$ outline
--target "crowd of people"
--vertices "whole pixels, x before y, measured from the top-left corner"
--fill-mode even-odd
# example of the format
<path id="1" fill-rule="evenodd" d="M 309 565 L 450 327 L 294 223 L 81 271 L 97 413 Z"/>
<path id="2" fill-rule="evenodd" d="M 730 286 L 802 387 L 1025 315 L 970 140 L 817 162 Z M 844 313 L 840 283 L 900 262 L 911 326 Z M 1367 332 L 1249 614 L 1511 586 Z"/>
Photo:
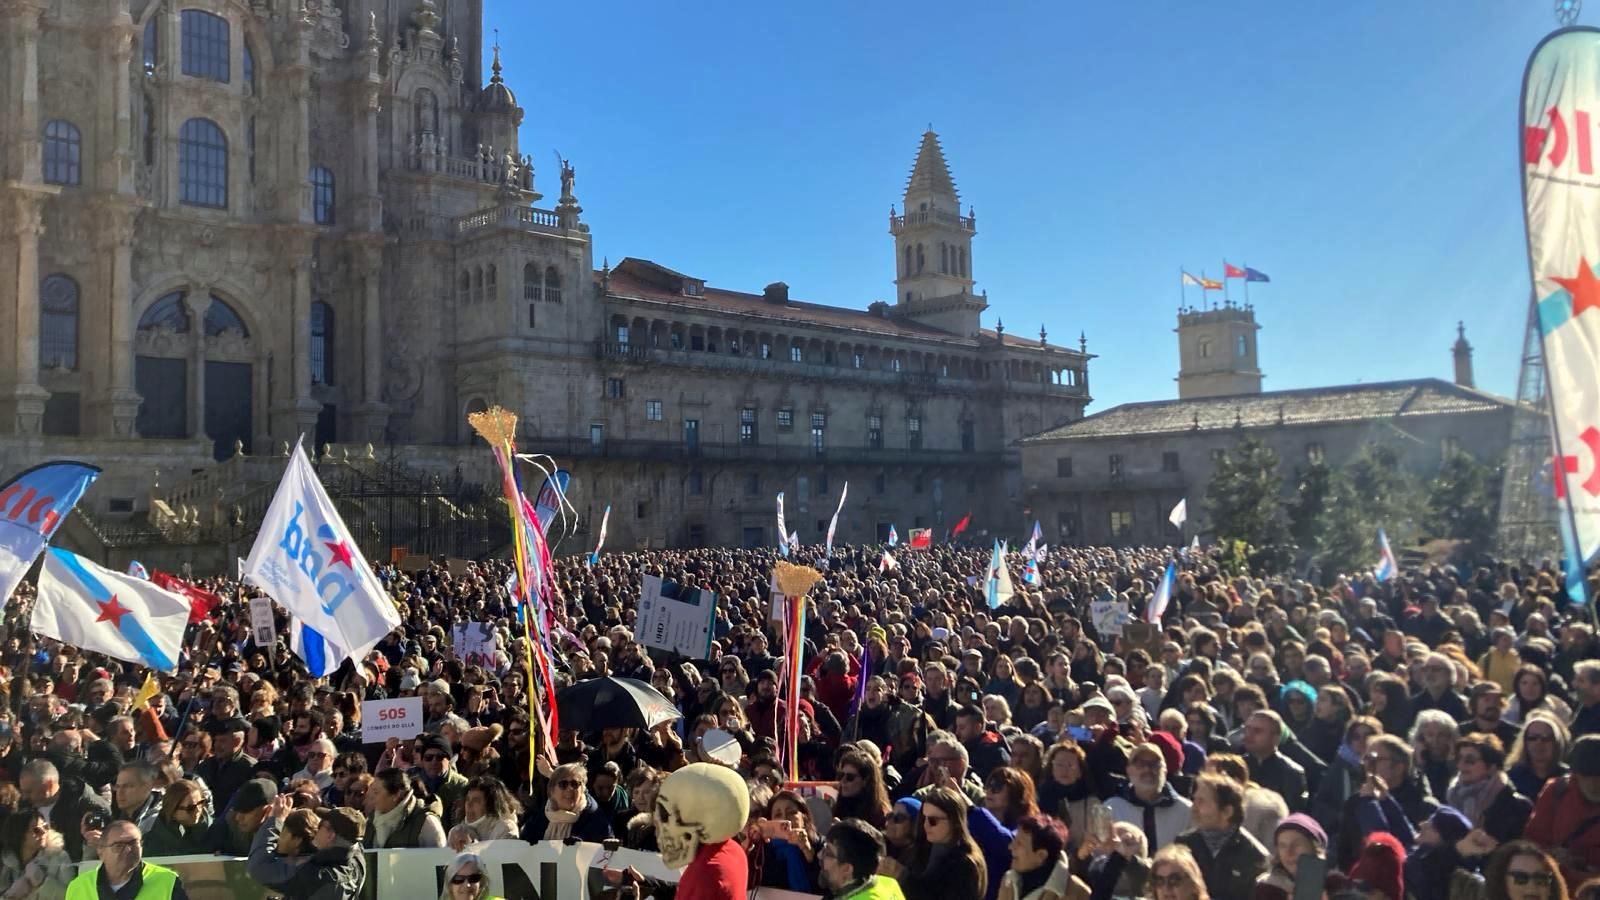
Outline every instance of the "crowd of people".
<path id="1" fill-rule="evenodd" d="M 507 562 L 408 571 L 377 567 L 404 622 L 364 660 L 315 680 L 285 647 L 254 644 L 246 601 L 253 589 L 219 578 L 202 583 L 227 601 L 189 631 L 179 668 L 145 701 L 145 670 L 38 639 L 28 631 L 28 586 L 5 609 L 0 742 L 0 898 L 183 896 L 181 880 L 159 858 L 196 852 L 247 858 L 250 877 L 287 897 L 351 898 L 367 878 L 365 849 L 447 847 L 459 852 L 446 874 L 445 897 L 476 900 L 503 890 L 474 848 L 494 839 L 593 841 L 657 851 L 657 795 L 667 775 L 695 761 L 733 767 L 749 786 L 750 818 L 742 837 L 750 884 L 834 897 L 924 900 L 1245 900 L 1556 900 L 1600 898 L 1600 651 L 1588 608 L 1570 606 L 1555 567 L 1480 560 L 1410 568 L 1381 583 L 1369 573 L 1318 586 L 1292 576 L 1223 573 L 1212 557 L 1166 549 L 1052 548 L 1030 586 L 1014 558 L 1015 595 L 997 609 L 984 602 L 988 547 L 895 551 L 899 566 L 885 570 L 880 547 L 797 548 L 790 561 L 816 565 L 825 577 L 810 592 L 802 648 L 782 646 L 769 587 L 775 550 L 666 550 L 558 560 L 559 624 L 552 636 L 557 687 L 608 675 L 649 682 L 683 714 L 653 729 L 561 730 L 551 764 L 531 751 L 527 646 L 506 592 Z M 642 646 L 632 630 L 645 573 L 717 593 L 716 618 L 708 657 L 688 660 Z M 425 732 L 413 740 L 363 741 L 362 700 L 424 697 Z M 498 649 L 467 664 L 450 647 L 454 624 L 492 622 Z M 1177 585 L 1157 627 L 1139 627 L 1168 559 L 1178 559 Z M 787 710 L 784 657 L 803 651 L 797 715 Z M 638 891 L 665 897 L 671 886 L 629 878 Z M 798 722 L 796 759 L 784 758 L 790 719 Z M 1090 611 L 1125 603 L 1128 624 Z"/>

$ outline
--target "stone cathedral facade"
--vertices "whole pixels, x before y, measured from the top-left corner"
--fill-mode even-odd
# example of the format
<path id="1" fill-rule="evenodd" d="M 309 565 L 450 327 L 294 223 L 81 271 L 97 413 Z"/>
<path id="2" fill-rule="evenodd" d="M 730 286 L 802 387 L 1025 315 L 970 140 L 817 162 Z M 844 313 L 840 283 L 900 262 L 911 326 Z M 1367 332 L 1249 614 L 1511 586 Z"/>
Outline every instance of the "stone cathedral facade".
<path id="1" fill-rule="evenodd" d="M 420 468 L 486 481 L 486 455 L 465 426 L 465 413 L 497 402 L 521 414 L 524 449 L 553 454 L 574 472 L 573 498 L 584 517 L 612 503 L 612 546 L 772 541 L 772 494 L 783 489 L 805 540 L 848 479 L 862 515 L 846 523 L 841 540 L 873 539 L 886 525 L 943 527 L 969 511 L 1018 528 L 1018 438 L 1080 418 L 1089 401 L 1086 345 L 1064 346 L 979 325 L 989 299 L 976 285 L 975 213 L 965 211 L 935 135 L 924 135 L 899 206 L 889 212 L 895 298 L 852 307 L 793 301 L 781 281 L 749 293 L 708 286 L 706 279 L 633 257 L 596 266 L 571 161 L 538 173 L 517 142 L 524 113 L 494 50 L 485 48 L 482 0 L 0 0 L 0 476 L 44 458 L 73 456 L 106 466 L 87 512 L 112 519 L 146 514 L 158 470 L 164 493 L 236 456 L 269 460 L 288 442 L 392 449 Z M 212 474 L 219 507 L 261 487 Z"/>

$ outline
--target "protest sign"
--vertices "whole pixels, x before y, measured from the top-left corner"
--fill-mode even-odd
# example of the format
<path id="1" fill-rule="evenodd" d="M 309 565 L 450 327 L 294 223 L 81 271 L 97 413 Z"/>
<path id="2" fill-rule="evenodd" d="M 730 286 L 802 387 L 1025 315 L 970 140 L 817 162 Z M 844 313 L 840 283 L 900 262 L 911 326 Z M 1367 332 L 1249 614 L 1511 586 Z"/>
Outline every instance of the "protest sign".
<path id="1" fill-rule="evenodd" d="M 452 651 L 456 658 L 468 666 L 479 666 L 489 670 L 498 670 L 500 663 L 498 640 L 498 634 L 492 624 L 487 622 L 456 623 L 452 628 Z"/>
<path id="2" fill-rule="evenodd" d="M 255 644 L 259 647 L 269 648 L 276 642 L 275 621 L 271 598 L 263 594 L 251 597 L 249 603 L 252 631 Z"/>
<path id="3" fill-rule="evenodd" d="M 644 646 L 677 653 L 690 658 L 705 659 L 709 654 L 717 598 L 713 592 L 687 587 L 650 575 L 644 575 L 638 615 L 634 630 L 637 640 Z"/>
<path id="4" fill-rule="evenodd" d="M 423 732 L 424 724 L 423 702 L 421 697 L 403 697 L 383 700 L 363 701 L 361 706 L 363 742 L 370 744 L 383 744 L 391 737 L 407 740 L 414 738 Z"/>

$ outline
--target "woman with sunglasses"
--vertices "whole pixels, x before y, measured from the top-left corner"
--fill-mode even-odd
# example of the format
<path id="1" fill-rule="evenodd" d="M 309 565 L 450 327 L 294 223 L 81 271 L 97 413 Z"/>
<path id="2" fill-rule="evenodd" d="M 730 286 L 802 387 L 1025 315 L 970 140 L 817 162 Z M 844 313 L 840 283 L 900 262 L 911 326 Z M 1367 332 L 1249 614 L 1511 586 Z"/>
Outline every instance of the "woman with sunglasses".
<path id="1" fill-rule="evenodd" d="M 1525 797 L 1536 798 L 1547 782 L 1564 777 L 1569 771 L 1563 760 L 1571 742 L 1569 732 L 1565 724 L 1548 711 L 1537 710 L 1528 716 L 1507 758 L 1508 776 L 1513 786 Z"/>
<path id="2" fill-rule="evenodd" d="M 593 797 L 589 796 L 586 785 L 586 765 L 580 761 L 557 766 L 551 773 L 548 783 L 548 797 L 544 805 L 531 810 L 521 835 L 522 839 L 531 843 L 550 840 L 563 841 L 570 838 L 586 842 L 599 843 L 612 835 L 610 820 Z"/>
<path id="3" fill-rule="evenodd" d="M 488 868 L 477 854 L 463 852 L 447 866 L 444 887 L 439 900 L 500 900 L 494 895 L 492 880 Z"/>
<path id="4" fill-rule="evenodd" d="M 1534 843 L 1526 840 L 1518 840 L 1502 845 L 1491 857 L 1485 869 L 1485 900 L 1568 900 L 1568 889 L 1559 867 L 1551 856 Z"/>
<path id="5" fill-rule="evenodd" d="M 896 801 L 887 819 L 883 832 L 885 844 L 885 859 L 890 859 L 902 866 L 909 866 L 914 856 L 918 835 L 921 829 L 919 820 L 923 802 L 910 796 Z"/>
<path id="6" fill-rule="evenodd" d="M 842 757 L 837 766 L 837 782 L 839 794 L 833 805 L 834 819 L 853 818 L 862 819 L 880 830 L 885 826 L 890 810 L 890 805 L 880 769 L 864 754 L 858 751 L 850 751 Z"/>
<path id="7" fill-rule="evenodd" d="M 0 833 L 0 884 L 8 887 L 2 895 L 7 900 L 43 900 L 62 897 L 76 874 L 76 865 L 67 852 L 62 837 L 36 809 L 9 814 Z"/>
<path id="8" fill-rule="evenodd" d="M 1152 861 L 1147 883 L 1148 896 L 1156 900 L 1210 900 L 1199 866 L 1189 849 L 1181 844 L 1173 844 L 1159 850 Z"/>
<path id="9" fill-rule="evenodd" d="M 167 787 L 162 796 L 160 810 L 154 823 L 144 838 L 145 855 L 152 857 L 190 854 L 207 852 L 206 837 L 212 823 L 211 817 L 205 812 L 203 790 L 192 781 L 179 780 Z"/>
<path id="10" fill-rule="evenodd" d="M 968 804 L 966 798 L 954 788 L 939 786 L 931 789 L 923 798 L 920 819 L 921 828 L 910 865 L 904 866 L 886 858 L 882 871 L 898 880 L 907 900 L 974 900 L 985 896 L 988 883 L 985 859 L 967 828 Z"/>

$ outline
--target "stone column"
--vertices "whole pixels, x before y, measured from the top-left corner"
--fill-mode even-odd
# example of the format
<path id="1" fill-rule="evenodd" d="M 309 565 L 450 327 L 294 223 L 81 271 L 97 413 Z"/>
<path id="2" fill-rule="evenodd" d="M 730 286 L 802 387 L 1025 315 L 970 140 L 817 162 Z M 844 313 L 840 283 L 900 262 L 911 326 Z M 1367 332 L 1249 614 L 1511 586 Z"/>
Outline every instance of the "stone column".
<path id="1" fill-rule="evenodd" d="M 189 313 L 191 344 L 189 388 L 189 426 L 190 436 L 198 441 L 207 439 L 205 416 L 206 337 L 204 319 L 210 303 L 210 285 L 195 284 L 190 286 L 184 298 L 184 303 Z"/>
<path id="2" fill-rule="evenodd" d="M 358 437 L 377 444 L 382 442 L 386 428 L 389 410 L 382 397 L 383 352 L 381 295 L 380 288 L 383 263 L 383 239 L 381 235 L 371 235 L 355 255 L 360 267 L 360 299 L 361 399 L 356 418 Z"/>
<path id="3" fill-rule="evenodd" d="M 90 401 L 95 408 L 93 432 L 105 437 L 130 438 L 135 436 L 135 422 L 142 399 L 135 389 L 133 350 L 134 336 L 132 317 L 131 260 L 137 209 L 127 204 L 106 204 L 98 213 L 102 226 L 97 247 L 103 259 L 109 261 L 109 276 L 105 284 L 104 333 L 108 334 L 108 366 L 102 379 L 102 395 Z"/>
<path id="4" fill-rule="evenodd" d="M 0 64 L 6 71 L 0 82 L 6 93 L 0 97 L 0 121 L 5 121 L 3 163 L 0 173 L 0 183 L 7 181 L 36 184 L 40 182 L 42 155 L 38 85 L 38 47 L 40 19 L 47 5 L 41 0 L 0 0 Z"/>
<path id="5" fill-rule="evenodd" d="M 133 136 L 130 66 L 133 35 L 132 21 L 126 12 L 119 12 L 116 23 L 103 35 L 107 54 L 112 61 L 110 90 L 102 92 L 112 106 L 106 112 L 102 121 L 108 120 L 114 122 L 113 152 L 100 155 L 100 159 L 110 167 L 109 174 L 100 181 L 104 188 L 121 193 L 133 193 L 135 189 L 132 148 Z"/>
<path id="6" fill-rule="evenodd" d="M 40 315 L 39 301 L 38 242 L 42 232 L 42 197 L 20 188 L 11 188 L 8 196 L 0 193 L 0 221 L 5 223 L 4 231 L 0 233 L 0 333 L 9 335 L 0 351 L 0 433 L 36 434 L 41 431 L 42 418 L 49 393 L 39 385 L 39 337 Z"/>

